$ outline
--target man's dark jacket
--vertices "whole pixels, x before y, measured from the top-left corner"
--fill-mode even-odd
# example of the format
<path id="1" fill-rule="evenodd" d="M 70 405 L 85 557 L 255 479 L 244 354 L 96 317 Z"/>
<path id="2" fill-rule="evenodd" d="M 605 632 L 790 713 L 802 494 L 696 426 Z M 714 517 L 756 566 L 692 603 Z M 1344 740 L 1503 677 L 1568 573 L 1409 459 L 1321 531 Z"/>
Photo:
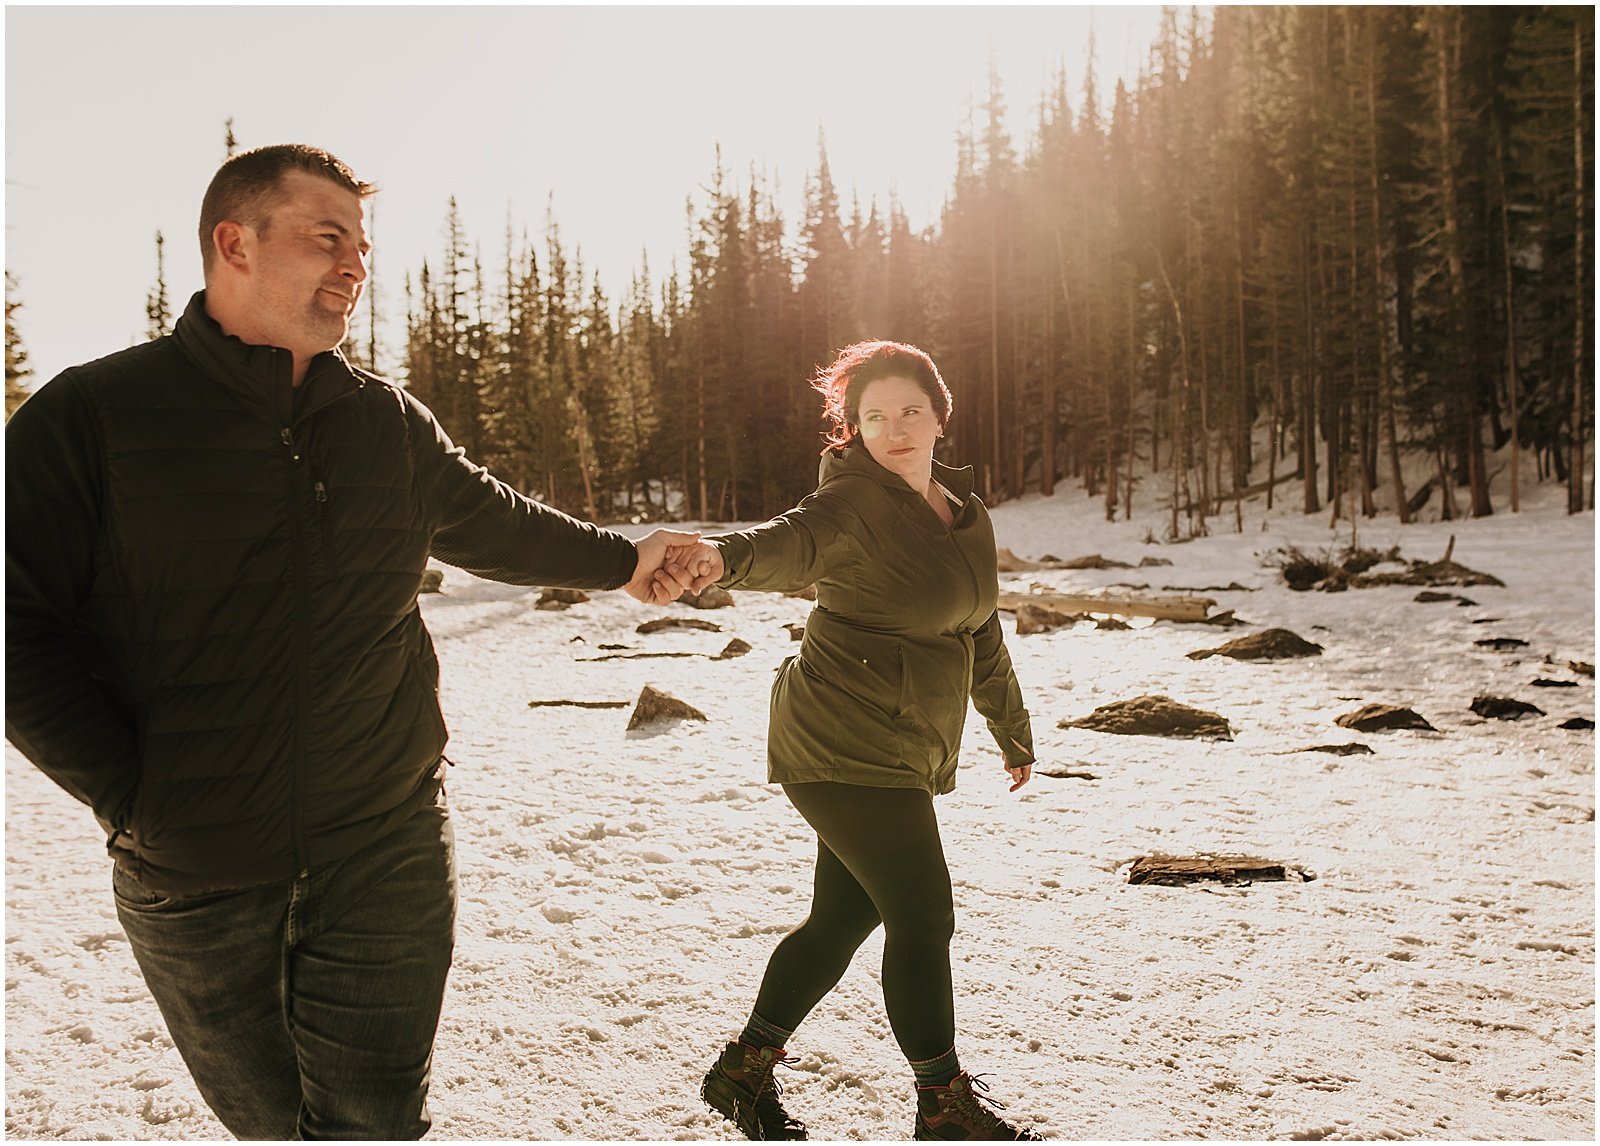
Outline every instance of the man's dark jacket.
<path id="1" fill-rule="evenodd" d="M 337 352 L 318 355 L 299 389 L 291 386 L 291 354 L 227 337 L 205 311 L 203 293 L 195 296 L 172 335 L 62 373 L 23 404 L 6 428 L 6 731 L 13 744 L 102 820 L 114 859 L 151 891 L 182 894 L 276 882 L 362 849 L 436 795 L 446 732 L 437 697 L 438 661 L 416 604 L 428 555 L 482 576 L 512 583 L 614 589 L 631 578 L 637 555 L 628 539 L 537 505 L 466 460 L 427 409 L 404 391 L 350 365 Z"/>

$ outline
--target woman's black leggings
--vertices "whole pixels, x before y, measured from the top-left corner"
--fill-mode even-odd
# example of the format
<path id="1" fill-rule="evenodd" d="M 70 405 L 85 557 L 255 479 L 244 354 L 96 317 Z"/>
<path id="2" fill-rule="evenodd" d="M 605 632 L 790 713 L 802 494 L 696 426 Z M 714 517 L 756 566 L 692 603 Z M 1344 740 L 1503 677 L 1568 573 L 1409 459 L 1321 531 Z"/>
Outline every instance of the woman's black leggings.
<path id="1" fill-rule="evenodd" d="M 882 981 L 886 1009 L 898 1043 L 910 1062 L 930 1060 L 948 1052 L 955 1041 L 949 944 L 955 929 L 952 890 L 930 793 L 915 788 L 877 788 L 830 782 L 784 784 L 787 797 L 818 834 L 814 898 L 808 919 L 780 943 L 772 955 L 754 1008 L 763 1019 L 792 1031 L 843 976 L 856 950 L 881 922 L 885 928 Z"/>

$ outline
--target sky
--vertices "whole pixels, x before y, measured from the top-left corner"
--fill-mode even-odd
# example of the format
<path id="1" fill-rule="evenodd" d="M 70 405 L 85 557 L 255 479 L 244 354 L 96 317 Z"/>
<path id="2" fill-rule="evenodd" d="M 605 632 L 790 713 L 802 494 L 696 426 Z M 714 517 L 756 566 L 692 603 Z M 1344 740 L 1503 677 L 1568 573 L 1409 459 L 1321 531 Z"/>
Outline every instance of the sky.
<path id="1" fill-rule="evenodd" d="M 1053 73 L 1063 67 L 1075 107 L 1082 87 L 1092 28 L 1101 97 L 1138 75 L 1159 28 L 1160 8 L 1137 6 L 479 6 L 9 6 L 5 10 L 5 268 L 17 278 L 18 323 L 38 384 L 66 367 L 144 340 L 146 295 L 156 278 L 155 232 L 165 235 L 166 281 L 174 312 L 202 285 L 195 224 L 203 191 L 224 156 L 224 122 L 231 117 L 240 148 L 299 141 L 328 148 L 383 190 L 373 202 L 374 278 L 392 363 L 402 326 L 404 274 L 439 252 L 450 197 L 489 269 L 502 263 L 507 228 L 542 238 L 548 211 L 615 301 L 647 257 L 656 283 L 687 248 L 686 200 L 702 202 L 720 153 L 731 180 L 746 188 L 753 168 L 771 180 L 792 238 L 821 133 L 844 206 L 897 196 L 916 228 L 935 222 L 954 172 L 956 132 L 986 97 L 990 62 L 1000 77 L 1011 133 L 1022 151 Z"/>

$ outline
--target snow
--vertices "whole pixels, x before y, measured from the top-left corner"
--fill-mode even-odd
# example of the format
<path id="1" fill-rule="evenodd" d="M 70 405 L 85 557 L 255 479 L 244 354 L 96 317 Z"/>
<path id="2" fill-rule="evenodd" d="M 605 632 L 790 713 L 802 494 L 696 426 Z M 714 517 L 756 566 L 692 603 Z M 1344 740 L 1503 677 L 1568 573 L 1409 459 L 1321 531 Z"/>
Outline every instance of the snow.
<path id="1" fill-rule="evenodd" d="M 1274 1138 L 1592 1139 L 1594 1135 L 1594 732 L 1558 729 L 1566 716 L 1594 716 L 1593 681 L 1566 666 L 1594 659 L 1594 515 L 1565 516 L 1558 488 L 1525 486 L 1524 512 L 1451 523 L 1361 520 L 1360 545 L 1435 561 L 1455 535 L 1454 560 L 1503 579 L 1507 587 L 1455 589 L 1479 604 L 1414 603 L 1415 587 L 1293 593 L 1260 557 L 1289 543 L 1312 552 L 1348 544 L 1349 526 L 1292 511 L 1298 491 L 1285 485 L 1272 512 L 1258 499 L 1196 540 L 1162 545 L 1160 511 L 1110 525 L 1079 489 L 997 508 L 998 543 L 1025 557 L 1168 558 L 1172 567 L 1006 575 L 1003 587 L 1247 586 L 1204 592 L 1252 626 L 1230 630 L 1136 620 L 1131 631 L 1068 630 L 1009 639 L 1044 767 L 1093 773 L 1093 780 L 1038 777 L 1013 796 L 980 720 L 970 717 L 958 791 L 938 802 L 959 917 L 953 950 L 962 1064 L 989 1077 L 1009 1113 L 1049 1137 L 1079 1139 Z M 771 947 L 806 912 L 815 842 L 764 771 L 767 695 L 773 668 L 796 648 L 782 625 L 805 620 L 806 601 L 739 592 L 734 608 L 699 614 L 727 631 L 634 634 L 634 625 L 661 614 L 610 592 L 565 612 L 535 611 L 536 590 L 493 585 L 452 570 L 424 607 L 442 662 L 462 891 L 457 954 L 434 1057 L 433 1137 L 449 1139 L 731 1139 L 738 1136 L 700 1104 L 697 1085 L 716 1048 L 742 1026 Z M 12 1138 L 179 1139 L 227 1137 L 200 1099 L 139 976 L 112 909 L 108 866 L 93 818 L 6 746 L 6 1128 Z M 821 1139 L 909 1138 L 911 1083 L 881 1007 L 877 936 L 792 1041 L 787 1104 Z M 1240 851 L 1311 869 L 1314 882 L 1175 888 L 1128 885 L 1125 869 L 1140 854 Z M 1228 717 L 1232 743 L 1124 737 L 1058 727 L 1106 702 L 1154 692 Z M 628 709 L 528 708 L 534 699 L 633 700 L 648 682 L 710 717 L 627 734 Z M 1183 655 L 1273 625 L 1325 646 L 1322 657 L 1258 664 Z M 1438 732 L 1350 733 L 1333 719 L 1372 701 L 1413 706 Z M 754 646 L 742 659 L 662 658 L 596 661 L 602 644 L 715 654 L 736 634 Z M 1478 719 L 1467 706 L 1485 692 L 1533 701 L 1550 714 L 1511 722 Z M 1295 749 L 1355 740 L 1376 754 L 1340 757 Z M 1491 635 L 1529 641 L 1509 654 L 1473 645 Z M 1576 689 L 1530 688 L 1534 677 L 1577 680 Z"/>

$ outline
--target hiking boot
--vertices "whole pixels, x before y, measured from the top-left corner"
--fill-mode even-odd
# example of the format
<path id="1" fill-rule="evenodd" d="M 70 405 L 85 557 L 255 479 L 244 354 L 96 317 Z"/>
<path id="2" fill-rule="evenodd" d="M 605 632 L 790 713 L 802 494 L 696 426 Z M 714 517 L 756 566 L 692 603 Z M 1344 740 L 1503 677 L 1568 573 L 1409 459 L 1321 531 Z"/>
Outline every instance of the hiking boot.
<path id="1" fill-rule="evenodd" d="M 918 1111 L 914 1127 L 914 1140 L 1019 1140 L 1038 1141 L 1040 1137 L 1030 1131 L 1012 1126 L 999 1117 L 995 1109 L 1004 1109 L 1004 1104 L 979 1094 L 989 1089 L 985 1083 L 963 1071 L 944 1086 L 917 1086 Z"/>
<path id="2" fill-rule="evenodd" d="M 701 1091 L 702 1098 L 709 1106 L 735 1124 L 749 1140 L 805 1140 L 807 1136 L 804 1124 L 786 1114 L 780 1100 L 781 1090 L 773 1074 L 776 1065 L 792 1065 L 797 1060 L 785 1056 L 784 1048 L 770 1047 L 757 1048 L 740 1042 L 729 1042 L 705 1076 Z"/>

